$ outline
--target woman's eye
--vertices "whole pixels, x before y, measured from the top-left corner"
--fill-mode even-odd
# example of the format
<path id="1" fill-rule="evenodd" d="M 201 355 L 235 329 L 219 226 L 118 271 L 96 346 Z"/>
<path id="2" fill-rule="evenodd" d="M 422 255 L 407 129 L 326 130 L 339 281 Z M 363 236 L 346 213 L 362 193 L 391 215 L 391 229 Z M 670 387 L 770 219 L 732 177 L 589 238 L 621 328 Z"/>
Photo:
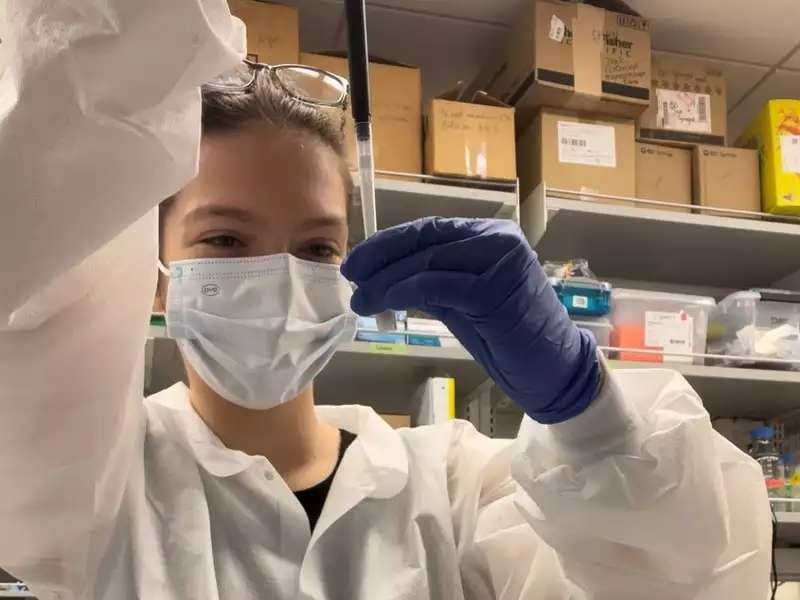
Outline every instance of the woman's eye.
<path id="1" fill-rule="evenodd" d="M 340 256 L 340 252 L 335 246 L 328 244 L 313 244 L 307 247 L 307 252 L 312 259 L 328 261 L 334 260 Z"/>
<path id="2" fill-rule="evenodd" d="M 243 247 L 244 245 L 241 241 L 234 237 L 229 235 L 217 235 L 201 240 L 201 243 L 207 245 L 220 248 L 234 248 Z"/>

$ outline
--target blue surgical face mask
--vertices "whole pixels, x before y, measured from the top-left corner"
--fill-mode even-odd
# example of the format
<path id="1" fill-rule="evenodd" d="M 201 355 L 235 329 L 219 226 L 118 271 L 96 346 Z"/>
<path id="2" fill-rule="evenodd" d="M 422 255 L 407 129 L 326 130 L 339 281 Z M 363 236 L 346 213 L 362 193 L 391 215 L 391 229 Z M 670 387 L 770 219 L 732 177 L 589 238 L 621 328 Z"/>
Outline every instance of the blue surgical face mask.
<path id="1" fill-rule="evenodd" d="M 350 309 L 351 285 L 341 276 L 338 266 L 301 260 L 286 253 L 268 256 L 227 259 L 203 259 L 172 262 L 167 273 L 170 279 L 166 310 L 167 334 L 176 340 L 185 360 L 210 387 L 228 401 L 248 409 L 265 410 L 291 400 L 306 388 L 327 364 L 338 346 L 355 338 L 356 316 Z"/>

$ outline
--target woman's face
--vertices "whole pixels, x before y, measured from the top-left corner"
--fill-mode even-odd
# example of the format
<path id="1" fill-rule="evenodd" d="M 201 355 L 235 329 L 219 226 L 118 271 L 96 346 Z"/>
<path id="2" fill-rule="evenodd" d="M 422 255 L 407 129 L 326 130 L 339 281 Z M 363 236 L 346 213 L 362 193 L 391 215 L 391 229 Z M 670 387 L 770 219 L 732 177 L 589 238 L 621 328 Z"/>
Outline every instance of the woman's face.
<path id="1" fill-rule="evenodd" d="M 201 144 L 199 174 L 177 196 L 165 215 L 162 225 L 161 258 L 164 263 L 181 259 L 243 257 L 290 253 L 299 258 L 313 261 L 339 264 L 345 254 L 348 235 L 347 222 L 347 198 L 338 158 L 333 150 L 312 134 L 297 130 L 278 129 L 267 124 L 254 123 L 234 132 L 208 136 Z"/>

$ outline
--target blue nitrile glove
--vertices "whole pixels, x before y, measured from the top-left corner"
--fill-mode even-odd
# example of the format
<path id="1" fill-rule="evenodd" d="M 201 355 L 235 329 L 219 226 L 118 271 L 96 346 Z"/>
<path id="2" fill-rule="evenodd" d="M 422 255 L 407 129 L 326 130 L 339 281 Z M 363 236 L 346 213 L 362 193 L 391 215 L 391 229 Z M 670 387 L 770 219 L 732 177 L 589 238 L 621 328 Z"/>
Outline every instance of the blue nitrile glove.
<path id="1" fill-rule="evenodd" d="M 425 218 L 379 232 L 355 248 L 342 266 L 343 275 L 358 285 L 350 305 L 360 315 L 373 315 L 388 309 L 419 309 L 443 321 L 464 346 L 484 367 L 495 382 L 533 419 L 546 424 L 561 422 L 579 414 L 591 403 L 597 391 L 600 374 L 595 342 L 591 334 L 576 327 L 559 301 L 528 242 L 514 223 L 501 220 Z"/>

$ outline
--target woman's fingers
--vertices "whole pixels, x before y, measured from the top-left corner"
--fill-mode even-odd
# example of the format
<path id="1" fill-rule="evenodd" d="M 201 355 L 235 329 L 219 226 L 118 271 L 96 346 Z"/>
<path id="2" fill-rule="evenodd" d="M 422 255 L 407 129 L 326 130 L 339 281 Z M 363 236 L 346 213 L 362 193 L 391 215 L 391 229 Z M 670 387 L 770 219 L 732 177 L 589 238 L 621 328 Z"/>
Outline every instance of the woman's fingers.
<path id="1" fill-rule="evenodd" d="M 474 306 L 476 299 L 476 283 L 480 277 L 470 273 L 446 271 L 424 271 L 414 273 L 386 287 L 379 287 L 368 284 L 360 287 L 355 291 L 350 304 L 356 313 L 364 315 L 376 314 L 388 309 L 399 310 L 414 308 L 423 310 L 428 309 L 450 309 L 463 313 L 469 313 Z"/>
<path id="2" fill-rule="evenodd" d="M 521 241 L 522 236 L 517 226 L 509 221 L 482 219 L 449 219 L 433 217 L 423 219 L 381 231 L 356 247 L 342 266 L 342 272 L 345 277 L 361 285 L 396 263 L 415 256 L 414 264 L 418 265 L 418 270 L 431 269 L 467 271 L 473 273 L 480 273 Z"/>

